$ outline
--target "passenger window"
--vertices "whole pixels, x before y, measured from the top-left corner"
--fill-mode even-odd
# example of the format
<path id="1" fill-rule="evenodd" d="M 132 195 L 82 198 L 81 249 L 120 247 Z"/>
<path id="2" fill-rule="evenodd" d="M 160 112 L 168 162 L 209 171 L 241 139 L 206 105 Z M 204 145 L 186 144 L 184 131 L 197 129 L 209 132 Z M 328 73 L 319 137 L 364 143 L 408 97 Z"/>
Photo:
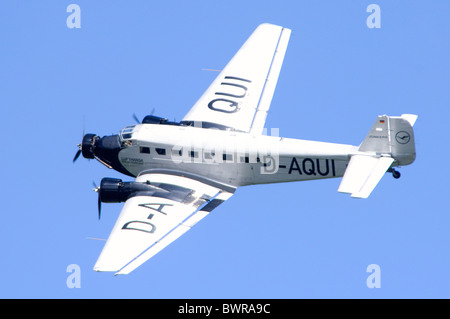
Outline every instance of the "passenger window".
<path id="1" fill-rule="evenodd" d="M 215 152 L 204 152 L 204 158 L 207 159 L 213 159 L 214 155 L 215 157 Z"/>
<path id="2" fill-rule="evenodd" d="M 233 158 L 232 154 L 228 154 L 224 153 L 223 156 L 223 160 L 226 161 L 232 161 L 233 159 Z"/>
<path id="3" fill-rule="evenodd" d="M 150 154 L 150 148 L 148 147 L 140 147 L 140 153 L 146 154 Z"/>
<path id="4" fill-rule="evenodd" d="M 241 156 L 240 158 L 240 162 L 243 163 L 249 163 L 249 157 L 248 155 L 246 156 Z"/>
<path id="5" fill-rule="evenodd" d="M 197 158 L 198 158 L 198 152 L 196 151 L 190 151 L 190 154 L 189 152 L 190 157 Z"/>
<path id="6" fill-rule="evenodd" d="M 175 155 L 182 156 L 182 151 L 181 149 L 177 150 L 179 149 L 172 149 L 172 155 Z"/>
<path id="7" fill-rule="evenodd" d="M 166 155 L 166 149 L 162 148 L 157 148 L 155 149 L 157 153 L 157 154 L 162 155 Z"/>

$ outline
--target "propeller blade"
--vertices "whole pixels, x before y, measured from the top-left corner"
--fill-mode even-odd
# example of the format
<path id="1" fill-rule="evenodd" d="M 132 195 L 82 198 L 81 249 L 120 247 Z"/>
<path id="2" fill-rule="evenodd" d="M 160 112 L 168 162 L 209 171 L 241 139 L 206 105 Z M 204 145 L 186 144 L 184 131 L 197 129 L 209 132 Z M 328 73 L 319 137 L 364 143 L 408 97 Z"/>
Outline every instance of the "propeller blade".
<path id="1" fill-rule="evenodd" d="M 139 125 L 141 122 L 137 117 L 135 113 L 133 113 L 133 118 Z"/>
<path id="2" fill-rule="evenodd" d="M 100 221 L 101 215 L 101 196 L 100 189 L 101 187 L 96 185 L 95 181 L 93 181 L 93 186 L 96 187 L 92 190 L 98 193 L 98 217 Z"/>
<path id="3" fill-rule="evenodd" d="M 100 194 L 99 192 L 98 199 L 98 217 L 100 221 L 101 215 L 101 201 Z"/>
<path id="4" fill-rule="evenodd" d="M 78 158 L 82 152 L 82 145 L 81 143 L 77 145 L 79 149 L 75 155 L 73 159 L 73 163 L 75 163 L 75 162 Z M 83 129 L 81 139 L 82 142 L 83 140 L 83 138 L 85 134 L 85 123 L 84 125 L 85 120 L 83 116 Z"/>
<path id="5" fill-rule="evenodd" d="M 80 155 L 82 151 L 80 150 L 78 150 L 74 158 L 73 159 L 73 163 L 77 160 Z"/>

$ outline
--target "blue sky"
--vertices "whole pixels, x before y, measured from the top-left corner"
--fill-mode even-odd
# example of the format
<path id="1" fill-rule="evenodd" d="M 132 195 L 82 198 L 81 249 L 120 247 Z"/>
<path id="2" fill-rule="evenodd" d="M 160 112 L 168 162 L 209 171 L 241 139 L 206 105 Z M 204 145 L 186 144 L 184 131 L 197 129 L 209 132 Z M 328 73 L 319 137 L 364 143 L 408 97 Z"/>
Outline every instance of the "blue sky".
<path id="1" fill-rule="evenodd" d="M 3 132 L 1 197 L 3 226 L 0 235 L 0 298 L 450 298 L 450 232 L 448 172 L 449 143 L 447 138 L 450 100 L 450 28 L 448 21 L 449 1 L 145 1 L 7 1 L 0 5 L 0 126 Z M 336 192 L 341 179 L 244 187 L 190 231 L 130 275 L 114 277 L 111 273 L 95 273 L 92 268 L 105 242 L 86 237 L 107 238 L 121 208 L 121 204 L 103 204 L 101 222 L 97 218 L 97 197 L 91 186 L 105 177 L 128 178 L 84 158 L 72 163 L 83 130 L 101 135 L 115 134 L 126 125 L 134 124 L 133 113 L 141 118 L 155 109 L 155 115 L 180 120 L 217 75 L 202 68 L 221 69 L 261 22 L 280 24 L 293 30 L 266 126 L 279 129 L 280 136 L 359 145 L 378 115 L 419 114 L 415 127 L 417 158 L 415 164 L 400 169 L 402 176 L 398 181 L 387 174 L 367 200 L 357 200 Z M 81 29 L 68 29 L 66 8 L 73 2 L 81 7 Z M 366 8 L 373 2 L 381 7 L 381 28 L 368 29 Z M 381 288 L 367 288 L 367 269 L 370 264 L 380 265 Z M 66 284 L 70 264 L 79 265 L 81 288 L 68 288 Z"/>

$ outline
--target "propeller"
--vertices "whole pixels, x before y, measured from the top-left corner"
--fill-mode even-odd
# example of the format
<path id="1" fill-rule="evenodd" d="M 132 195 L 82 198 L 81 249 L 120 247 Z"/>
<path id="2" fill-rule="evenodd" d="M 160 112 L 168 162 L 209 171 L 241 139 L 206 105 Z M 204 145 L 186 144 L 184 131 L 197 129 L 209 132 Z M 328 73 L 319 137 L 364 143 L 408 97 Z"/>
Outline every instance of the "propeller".
<path id="1" fill-rule="evenodd" d="M 133 118 L 139 125 L 141 122 L 138 118 L 134 112 L 133 114 Z"/>
<path id="2" fill-rule="evenodd" d="M 93 182 L 94 187 L 93 191 L 97 192 L 98 194 L 98 217 L 100 221 L 101 215 L 101 205 L 100 186 L 97 186 L 95 182 Z"/>
<path id="3" fill-rule="evenodd" d="M 77 144 L 78 150 L 75 155 L 73 159 L 73 163 L 75 163 L 75 162 L 78 158 L 82 152 L 82 143 L 78 143 L 80 144 Z M 83 139 L 85 134 L 85 130 L 84 117 L 83 119 L 83 124 L 82 137 L 82 141 Z"/>
<path id="4" fill-rule="evenodd" d="M 100 194 L 99 192 L 98 201 L 98 218 L 100 221 L 101 217 L 101 201 Z"/>
<path id="5" fill-rule="evenodd" d="M 140 120 L 139 119 L 135 113 L 133 113 L 133 119 L 137 122 L 135 123 L 140 124 L 143 122 Z M 155 111 L 155 108 L 153 108 L 150 114 L 151 115 L 153 115 Z"/>
<path id="6" fill-rule="evenodd" d="M 75 155 L 73 159 L 73 163 L 75 163 L 75 162 L 81 154 L 82 152 L 82 147 L 81 143 L 76 145 L 79 147 L 77 148 L 79 148 Z"/>

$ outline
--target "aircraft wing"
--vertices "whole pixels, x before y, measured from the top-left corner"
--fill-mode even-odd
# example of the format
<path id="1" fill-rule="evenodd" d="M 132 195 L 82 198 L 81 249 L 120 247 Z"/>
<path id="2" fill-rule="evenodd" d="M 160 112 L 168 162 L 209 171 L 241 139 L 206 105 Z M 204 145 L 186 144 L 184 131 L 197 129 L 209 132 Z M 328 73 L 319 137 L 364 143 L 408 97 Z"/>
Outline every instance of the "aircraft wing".
<path id="1" fill-rule="evenodd" d="M 200 220 L 210 213 L 213 209 L 232 196 L 235 189 L 232 187 L 192 175 L 187 177 L 178 172 L 157 172 L 137 176 L 136 182 L 150 183 L 159 189 L 151 194 L 142 193 L 130 198 L 126 201 L 109 237 L 94 267 L 94 271 L 113 271 L 117 274 L 128 274 L 164 248 L 191 228 Z"/>
<path id="2" fill-rule="evenodd" d="M 194 126 L 230 129 L 257 134 L 262 134 L 266 118 L 274 92 L 290 36 L 291 30 L 271 24 L 261 24 L 255 31 L 221 72 L 184 118 L 182 122 L 187 122 Z"/>

